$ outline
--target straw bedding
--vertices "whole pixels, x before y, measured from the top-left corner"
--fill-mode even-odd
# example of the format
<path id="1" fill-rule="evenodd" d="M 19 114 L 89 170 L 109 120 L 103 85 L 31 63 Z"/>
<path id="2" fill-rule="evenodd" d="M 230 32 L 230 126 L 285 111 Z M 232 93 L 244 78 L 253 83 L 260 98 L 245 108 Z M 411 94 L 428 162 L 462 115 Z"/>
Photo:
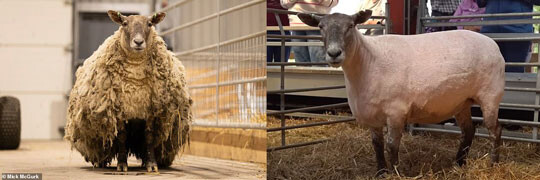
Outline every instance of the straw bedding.
<path id="1" fill-rule="evenodd" d="M 84 63 L 76 72 L 76 81 L 69 98 L 67 122 L 65 139 L 70 141 L 73 148 L 80 152 L 85 158 L 87 162 L 91 162 L 95 166 L 107 166 L 116 156 L 117 152 L 116 139 L 118 131 L 126 128 L 128 132 L 127 144 L 129 153 L 144 160 L 145 155 L 144 132 L 147 127 L 153 135 L 154 140 L 156 160 L 159 166 L 169 166 L 182 148 L 189 140 L 190 127 L 192 116 L 191 108 L 192 100 L 188 93 L 184 72 L 184 68 L 180 61 L 174 57 L 173 53 L 167 50 L 164 42 L 152 28 L 148 40 L 148 46 L 143 54 L 135 56 L 122 48 L 120 44 L 120 30 L 116 31 L 112 36 L 108 37 L 100 47 Z"/>
<path id="2" fill-rule="evenodd" d="M 455 154 L 459 145 L 459 135 L 436 133 L 422 133 L 412 136 L 405 132 L 403 137 L 400 152 L 400 163 L 397 171 L 381 179 L 481 179 L 485 180 L 498 179 L 540 179 L 540 151 L 536 144 L 518 142 L 504 141 L 502 148 L 500 163 L 492 167 L 489 166 L 489 153 L 491 142 L 487 139 L 475 137 L 466 165 L 462 167 L 455 165 Z M 371 142 L 371 136 L 368 129 L 360 127 L 355 123 L 342 123 L 334 125 L 321 126 L 296 130 L 290 130 L 287 134 L 287 143 L 291 144 L 332 137 L 330 142 L 315 145 L 271 152 L 268 155 L 268 179 L 372 179 L 376 172 L 376 164 L 374 151 Z M 277 146 L 280 142 L 280 132 L 269 133 L 269 146 Z M 291 125 L 324 120 L 316 119 L 288 119 L 286 125 Z M 279 127 L 279 119 L 269 118 L 268 127 Z"/>

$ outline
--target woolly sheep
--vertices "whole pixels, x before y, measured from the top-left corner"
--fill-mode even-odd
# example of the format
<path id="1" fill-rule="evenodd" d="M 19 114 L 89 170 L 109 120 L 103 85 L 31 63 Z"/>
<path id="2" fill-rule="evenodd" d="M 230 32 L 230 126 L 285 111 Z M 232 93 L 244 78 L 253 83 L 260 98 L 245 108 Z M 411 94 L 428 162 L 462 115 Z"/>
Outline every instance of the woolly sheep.
<path id="1" fill-rule="evenodd" d="M 81 153 L 87 162 L 91 162 L 95 167 L 106 167 L 115 157 L 117 161 L 117 171 L 127 171 L 127 161 L 128 153 L 142 160 L 148 171 L 158 172 L 158 166 L 163 167 L 170 166 L 175 157 L 189 139 L 190 126 L 192 117 L 191 107 L 192 101 L 187 90 L 183 64 L 167 49 L 163 39 L 157 35 L 154 26 L 164 19 L 166 13 L 158 13 L 149 17 L 134 15 L 126 17 L 115 11 L 110 10 L 108 14 L 113 21 L 121 25 L 113 35 L 107 38 L 104 42 L 84 63 L 76 72 L 76 82 L 70 94 L 65 138 L 71 142 L 71 146 Z"/>
<path id="2" fill-rule="evenodd" d="M 470 109 L 472 104 L 479 104 L 483 112 L 484 124 L 489 131 L 493 144 L 491 152 L 491 163 L 498 162 L 501 130 L 498 120 L 498 109 L 504 90 L 505 81 L 504 70 L 504 60 L 495 41 L 485 36 L 471 31 L 461 30 L 407 36 L 399 35 L 386 35 L 371 37 L 364 36 L 353 27 L 364 22 L 372 15 L 368 9 L 351 16 L 338 13 L 322 17 L 308 14 L 298 14 L 303 22 L 311 26 L 320 26 L 326 52 L 326 61 L 333 67 L 343 67 L 349 106 L 358 122 L 370 127 L 378 166 L 377 176 L 386 171 L 386 163 L 384 155 L 383 127 L 387 126 L 389 134 L 387 140 L 390 162 L 393 167 L 398 166 L 398 154 L 401 135 L 406 123 L 438 123 L 455 115 L 456 120 L 462 131 L 462 140 L 456 158 L 459 165 L 464 163 L 476 129 L 472 123 Z"/>

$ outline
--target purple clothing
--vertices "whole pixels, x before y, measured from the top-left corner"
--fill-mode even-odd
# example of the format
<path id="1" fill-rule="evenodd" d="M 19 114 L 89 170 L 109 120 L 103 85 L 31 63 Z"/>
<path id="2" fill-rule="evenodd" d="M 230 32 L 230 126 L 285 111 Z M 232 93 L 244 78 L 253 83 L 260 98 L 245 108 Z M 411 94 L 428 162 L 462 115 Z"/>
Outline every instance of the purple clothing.
<path id="1" fill-rule="evenodd" d="M 284 10 L 288 10 L 284 8 L 283 8 L 280 3 L 280 0 L 267 0 L 267 8 L 279 9 Z M 274 13 L 267 13 L 267 26 L 278 26 Z M 289 26 L 289 19 L 287 14 L 279 14 L 280 20 L 283 26 Z"/>
<path id="2" fill-rule="evenodd" d="M 484 14 L 485 10 L 485 8 L 479 8 L 476 2 L 476 0 L 463 0 L 456 10 L 453 16 L 475 15 L 478 14 Z M 481 18 L 470 19 L 472 18 L 468 18 L 466 19 L 452 19 L 448 22 L 468 22 L 479 21 L 480 19 Z M 463 29 L 463 26 L 458 26 L 458 29 Z"/>

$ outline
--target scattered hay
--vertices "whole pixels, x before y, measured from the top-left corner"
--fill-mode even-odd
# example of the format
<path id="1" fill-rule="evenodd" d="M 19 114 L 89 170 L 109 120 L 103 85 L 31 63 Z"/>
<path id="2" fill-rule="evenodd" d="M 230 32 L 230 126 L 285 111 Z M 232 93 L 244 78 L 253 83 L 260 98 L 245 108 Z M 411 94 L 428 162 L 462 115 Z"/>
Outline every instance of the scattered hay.
<path id="1" fill-rule="evenodd" d="M 399 172 L 389 175 L 384 179 L 503 179 L 540 179 L 540 152 L 535 144 L 505 141 L 501 151 L 500 163 L 492 167 L 489 166 L 489 158 L 488 154 L 491 144 L 489 140 L 484 138 L 475 138 L 466 165 L 462 167 L 457 166 L 454 159 L 459 143 L 459 135 L 432 133 L 423 133 L 413 136 L 405 133 L 401 142 Z M 332 138 L 332 141 L 315 145 L 277 151 L 268 153 L 268 179 L 372 179 L 376 171 L 376 164 L 374 151 L 371 144 L 371 137 L 368 129 L 360 127 L 354 123 L 342 123 L 338 124 L 291 130 L 287 134 L 287 144 L 311 141 L 324 138 Z M 280 142 L 280 132 L 268 133 L 269 147 L 278 146 Z M 299 124 L 321 120 L 303 120 L 287 119 L 287 125 Z M 269 118 L 268 127 L 279 127 L 279 119 Z"/>

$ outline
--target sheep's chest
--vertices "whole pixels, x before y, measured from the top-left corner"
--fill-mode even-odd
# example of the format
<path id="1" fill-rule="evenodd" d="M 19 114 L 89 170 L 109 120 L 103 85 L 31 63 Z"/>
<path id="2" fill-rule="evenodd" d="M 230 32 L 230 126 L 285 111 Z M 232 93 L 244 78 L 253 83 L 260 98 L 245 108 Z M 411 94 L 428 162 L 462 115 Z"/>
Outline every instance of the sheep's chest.
<path id="1" fill-rule="evenodd" d="M 150 111 L 151 99 L 151 86 L 149 81 L 148 76 L 145 72 L 147 66 L 143 64 L 136 65 L 130 64 L 125 64 L 120 72 L 121 84 L 120 83 L 121 88 L 118 96 L 121 106 L 120 108 L 128 120 L 129 119 L 147 119 L 149 115 Z"/>

